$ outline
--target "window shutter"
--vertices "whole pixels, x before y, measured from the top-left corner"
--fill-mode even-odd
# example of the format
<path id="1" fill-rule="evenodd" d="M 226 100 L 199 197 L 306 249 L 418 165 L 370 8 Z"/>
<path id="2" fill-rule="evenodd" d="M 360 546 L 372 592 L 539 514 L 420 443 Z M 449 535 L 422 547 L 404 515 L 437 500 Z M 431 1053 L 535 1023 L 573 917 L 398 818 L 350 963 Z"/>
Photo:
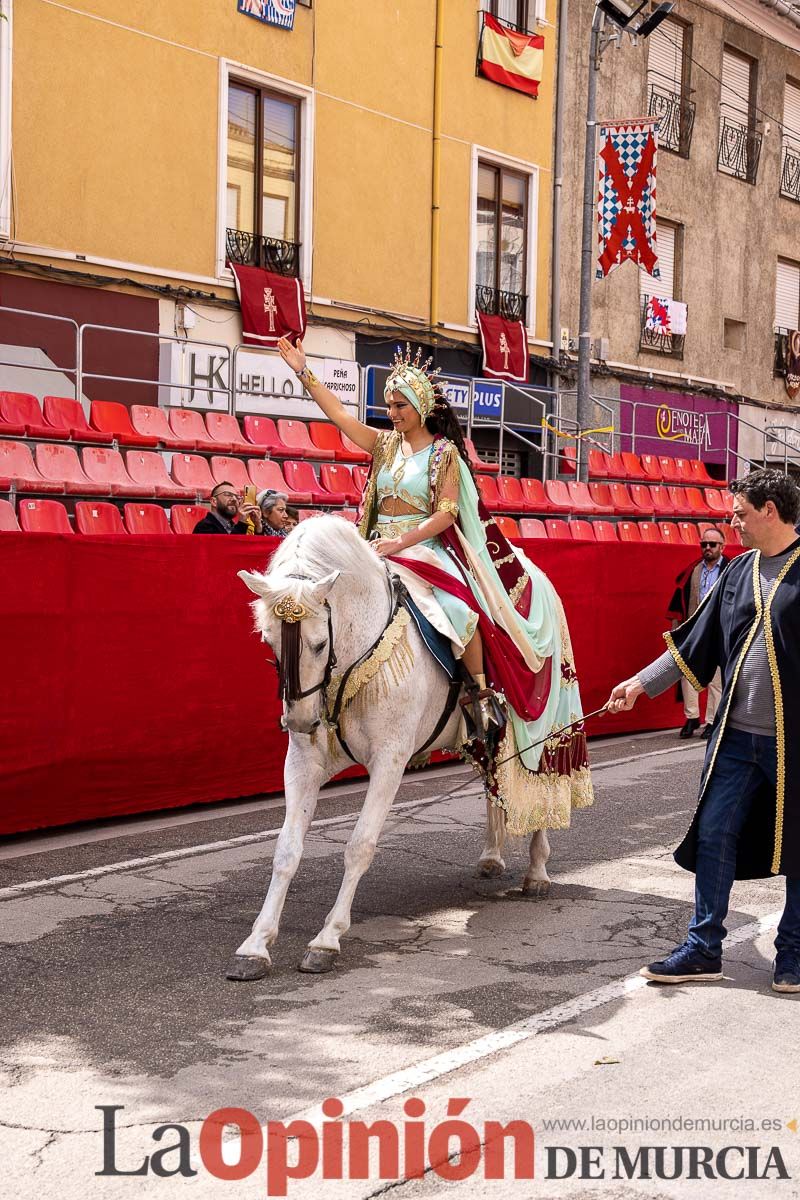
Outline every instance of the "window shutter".
<path id="1" fill-rule="evenodd" d="M 775 312 L 775 327 L 790 330 L 797 330 L 800 326 L 800 265 L 779 260 L 777 264 Z"/>
<path id="2" fill-rule="evenodd" d="M 721 98 L 720 102 L 722 114 L 743 125 L 748 125 L 750 102 L 750 61 L 725 49 L 723 53 Z"/>
<path id="3" fill-rule="evenodd" d="M 784 102 L 783 133 L 784 143 L 791 146 L 795 150 L 800 152 L 800 86 L 787 80 L 785 84 Z"/>
<path id="4" fill-rule="evenodd" d="M 672 92 L 678 95 L 682 94 L 683 72 L 684 27 L 668 20 L 651 34 L 648 40 L 648 85 L 654 85 L 662 90 Z"/>
<path id="5" fill-rule="evenodd" d="M 657 242 L 660 274 L 660 278 L 654 278 L 644 270 L 640 270 L 640 295 L 653 296 L 663 299 L 673 299 L 675 288 L 675 269 L 676 231 L 675 227 L 666 225 L 659 222 L 657 226 Z"/>

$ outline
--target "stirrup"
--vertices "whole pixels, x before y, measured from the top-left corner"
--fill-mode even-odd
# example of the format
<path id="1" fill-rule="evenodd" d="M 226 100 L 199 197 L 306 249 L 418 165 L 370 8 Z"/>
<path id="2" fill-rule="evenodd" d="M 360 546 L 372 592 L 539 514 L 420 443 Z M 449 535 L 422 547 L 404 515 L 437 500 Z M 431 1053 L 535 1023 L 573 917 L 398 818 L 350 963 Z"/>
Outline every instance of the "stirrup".
<path id="1" fill-rule="evenodd" d="M 459 700 L 467 726 L 468 740 L 476 739 L 485 742 L 492 729 L 502 727 L 506 721 L 506 717 L 497 694 L 492 688 L 479 689 L 474 680 L 465 684 L 466 695 Z"/>

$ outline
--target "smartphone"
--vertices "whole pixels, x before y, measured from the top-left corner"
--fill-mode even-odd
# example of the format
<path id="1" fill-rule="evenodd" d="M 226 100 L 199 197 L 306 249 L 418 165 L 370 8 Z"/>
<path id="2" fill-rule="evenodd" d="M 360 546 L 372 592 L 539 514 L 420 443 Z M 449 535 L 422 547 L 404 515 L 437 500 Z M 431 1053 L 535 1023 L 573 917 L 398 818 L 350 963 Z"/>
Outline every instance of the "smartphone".
<path id="1" fill-rule="evenodd" d="M 243 506 L 256 506 L 256 493 L 257 495 L 256 487 L 252 485 L 248 485 L 244 487 L 243 498 Z"/>

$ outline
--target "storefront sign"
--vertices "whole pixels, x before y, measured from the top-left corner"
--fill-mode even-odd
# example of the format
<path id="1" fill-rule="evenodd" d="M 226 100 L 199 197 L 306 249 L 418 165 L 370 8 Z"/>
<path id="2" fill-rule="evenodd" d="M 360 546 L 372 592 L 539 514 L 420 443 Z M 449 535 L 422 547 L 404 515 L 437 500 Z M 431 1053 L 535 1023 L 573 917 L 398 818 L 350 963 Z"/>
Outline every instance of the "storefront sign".
<path id="1" fill-rule="evenodd" d="M 502 409 L 502 384 L 486 381 L 482 379 L 474 379 L 474 398 L 473 421 L 499 421 Z"/>
<path id="2" fill-rule="evenodd" d="M 728 465 L 728 449 L 735 452 L 737 444 L 737 423 L 728 416 L 737 414 L 737 406 L 729 401 L 697 395 L 671 393 L 622 385 L 620 389 L 620 429 L 622 450 L 673 457 L 699 458 L 708 463 Z"/>

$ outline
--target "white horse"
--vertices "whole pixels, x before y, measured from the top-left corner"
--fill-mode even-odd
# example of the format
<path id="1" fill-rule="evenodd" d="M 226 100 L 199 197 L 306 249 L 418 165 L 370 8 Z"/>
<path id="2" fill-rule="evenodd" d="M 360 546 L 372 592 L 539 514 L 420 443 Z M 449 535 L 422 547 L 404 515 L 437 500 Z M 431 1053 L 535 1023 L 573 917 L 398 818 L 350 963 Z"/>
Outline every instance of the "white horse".
<path id="1" fill-rule="evenodd" d="M 409 761 L 421 750 L 455 749 L 460 720 L 458 706 L 431 741 L 447 707 L 449 680 L 427 649 L 413 621 L 391 621 L 396 601 L 389 571 L 352 525 L 337 517 L 322 516 L 304 521 L 288 536 L 263 576 L 242 571 L 239 575 L 259 598 L 252 604 L 257 628 L 281 660 L 281 680 L 284 693 L 284 726 L 290 733 L 284 776 L 286 815 L 277 843 L 268 895 L 249 935 L 238 949 L 227 978 L 250 981 L 267 975 L 288 888 L 299 866 L 305 835 L 313 818 L 321 786 L 354 760 L 368 769 L 370 785 L 344 855 L 345 870 L 339 893 L 321 931 L 309 944 L 299 969 L 313 974 L 331 970 L 340 951 L 340 938 L 350 928 L 352 900 L 359 880 L 371 864 L 383 826 Z M 503 873 L 504 813 L 488 801 L 486 837 L 478 866 L 484 877 Z M 524 895 L 546 896 L 550 883 L 545 867 L 551 851 L 545 831 L 532 835 L 529 868 L 522 883 Z M 324 722 L 336 704 L 337 683 L 355 663 L 345 695 L 361 682 L 363 689 L 340 709 L 350 759 Z M 370 654 L 379 642 L 383 650 Z"/>

